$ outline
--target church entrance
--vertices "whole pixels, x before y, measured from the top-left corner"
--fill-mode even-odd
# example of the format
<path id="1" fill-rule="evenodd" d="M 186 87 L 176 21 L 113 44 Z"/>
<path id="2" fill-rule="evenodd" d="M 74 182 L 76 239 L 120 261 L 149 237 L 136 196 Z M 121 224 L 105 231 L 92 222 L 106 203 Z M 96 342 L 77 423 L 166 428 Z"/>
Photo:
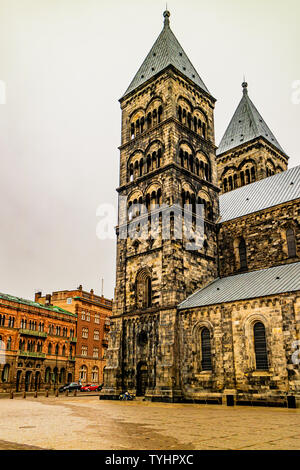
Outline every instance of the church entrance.
<path id="1" fill-rule="evenodd" d="M 136 396 L 144 396 L 146 391 L 146 389 L 148 386 L 148 371 L 147 364 L 144 362 L 140 362 L 137 367 L 137 376 L 136 381 L 137 379 L 136 390 Z"/>

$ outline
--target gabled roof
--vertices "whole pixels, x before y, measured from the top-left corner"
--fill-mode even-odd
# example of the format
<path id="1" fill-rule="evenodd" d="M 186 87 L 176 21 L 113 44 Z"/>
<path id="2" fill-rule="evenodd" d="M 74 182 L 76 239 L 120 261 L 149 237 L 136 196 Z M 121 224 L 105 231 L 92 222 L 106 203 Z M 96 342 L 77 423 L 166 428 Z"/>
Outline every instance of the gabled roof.
<path id="1" fill-rule="evenodd" d="M 300 198 L 300 165 L 283 172 L 271 176 L 220 195 L 219 201 L 220 207 L 220 223 L 233 219 L 277 205 Z"/>
<path id="2" fill-rule="evenodd" d="M 280 151 L 285 153 L 277 140 L 258 111 L 249 97 L 247 88 L 248 84 L 244 82 L 242 85 L 243 89 L 243 96 L 235 112 L 223 137 L 217 150 L 217 156 L 256 138 L 263 137 Z"/>
<path id="3" fill-rule="evenodd" d="M 145 82 L 156 75 L 170 65 L 172 65 L 179 71 L 191 80 L 203 90 L 208 93 L 209 92 L 204 83 L 193 66 L 189 59 L 170 28 L 169 23 L 170 14 L 168 10 L 163 13 L 165 19 L 163 29 L 129 86 L 124 95 L 125 96 Z"/>
<path id="4" fill-rule="evenodd" d="M 273 295 L 287 292 L 300 291 L 300 262 L 298 262 L 245 273 L 217 279 L 207 286 L 197 291 L 177 306 L 180 310 L 189 308 L 205 306 L 248 299 Z"/>
<path id="5" fill-rule="evenodd" d="M 55 305 L 50 306 L 46 306 L 36 302 L 7 294 L 3 293 L 0 293 L 0 299 L 1 299 L 33 307 L 49 311 L 53 313 L 57 313 L 64 314 L 75 317 L 77 317 L 77 315 L 61 308 L 62 307 L 54 306 Z"/>

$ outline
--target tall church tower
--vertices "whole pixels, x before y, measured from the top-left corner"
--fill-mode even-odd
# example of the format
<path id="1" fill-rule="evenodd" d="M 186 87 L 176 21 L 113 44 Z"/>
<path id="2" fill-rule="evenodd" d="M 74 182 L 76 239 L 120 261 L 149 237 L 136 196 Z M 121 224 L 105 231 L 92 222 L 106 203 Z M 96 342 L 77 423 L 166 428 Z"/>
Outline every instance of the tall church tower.
<path id="1" fill-rule="evenodd" d="M 119 218 L 117 229 L 117 266 L 115 299 L 107 357 L 103 398 L 117 397 L 124 390 L 156 400 L 175 400 L 180 394 L 180 373 L 178 368 L 177 305 L 196 290 L 208 283 L 217 276 L 216 222 L 219 216 L 214 131 L 214 100 L 171 30 L 169 22 L 170 12 L 164 11 L 164 28 L 120 101 L 122 113 L 122 128 L 120 153 Z M 186 236 L 175 236 L 176 229 L 182 228 L 182 222 L 178 216 L 184 204 L 188 204 L 194 226 L 199 218 L 195 215 L 197 203 L 204 207 L 204 244 L 196 249 L 191 249 Z M 164 217 L 168 220 L 172 206 L 171 216 L 166 226 L 171 230 L 170 238 L 164 237 L 162 228 Z M 155 227 L 149 233 L 151 208 Z"/>
<path id="2" fill-rule="evenodd" d="M 287 169 L 288 157 L 282 148 L 274 135 L 260 114 L 251 100 L 248 93 L 248 84 L 244 81 L 242 85 L 243 91 L 243 95 L 238 106 L 218 147 L 217 155 L 218 181 L 223 193 L 286 170 Z"/>

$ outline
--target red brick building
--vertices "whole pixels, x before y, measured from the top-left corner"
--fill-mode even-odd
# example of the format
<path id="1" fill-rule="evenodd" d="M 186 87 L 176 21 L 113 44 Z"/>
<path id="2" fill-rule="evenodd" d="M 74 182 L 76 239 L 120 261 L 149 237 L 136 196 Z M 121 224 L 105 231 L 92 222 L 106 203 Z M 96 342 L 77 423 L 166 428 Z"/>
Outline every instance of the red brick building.
<path id="1" fill-rule="evenodd" d="M 75 380 L 81 380 L 83 384 L 88 383 L 103 383 L 103 370 L 106 364 L 105 355 L 106 349 L 108 345 L 107 334 L 109 330 L 110 318 L 112 307 L 112 301 L 101 296 L 95 295 L 93 289 L 90 292 L 84 291 L 80 285 L 76 290 L 66 290 L 53 292 L 51 295 L 42 296 L 40 292 L 35 295 L 36 302 L 60 307 L 76 314 L 77 322 L 76 354 L 75 373 Z"/>
<path id="2" fill-rule="evenodd" d="M 65 382 L 74 380 L 75 373 L 76 315 L 57 306 L 43 306 L 35 302 L 6 294 L 0 293 L 0 391 L 14 390 L 19 391 L 28 391 L 44 389 L 54 389 Z"/>

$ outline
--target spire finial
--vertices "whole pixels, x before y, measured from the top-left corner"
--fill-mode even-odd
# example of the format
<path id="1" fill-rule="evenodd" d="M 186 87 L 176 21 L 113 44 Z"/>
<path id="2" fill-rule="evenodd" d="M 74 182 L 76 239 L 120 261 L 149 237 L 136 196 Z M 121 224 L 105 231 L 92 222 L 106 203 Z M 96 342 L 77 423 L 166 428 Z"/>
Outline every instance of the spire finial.
<path id="1" fill-rule="evenodd" d="M 164 26 L 169 26 L 170 22 L 169 20 L 170 14 L 170 13 L 167 9 L 167 3 L 166 5 L 166 9 L 163 14 L 164 18 Z"/>
<path id="2" fill-rule="evenodd" d="M 242 84 L 243 90 L 243 94 L 248 94 L 248 89 L 247 91 L 248 84 L 245 80 L 245 78 L 244 76 L 244 80 Z"/>

